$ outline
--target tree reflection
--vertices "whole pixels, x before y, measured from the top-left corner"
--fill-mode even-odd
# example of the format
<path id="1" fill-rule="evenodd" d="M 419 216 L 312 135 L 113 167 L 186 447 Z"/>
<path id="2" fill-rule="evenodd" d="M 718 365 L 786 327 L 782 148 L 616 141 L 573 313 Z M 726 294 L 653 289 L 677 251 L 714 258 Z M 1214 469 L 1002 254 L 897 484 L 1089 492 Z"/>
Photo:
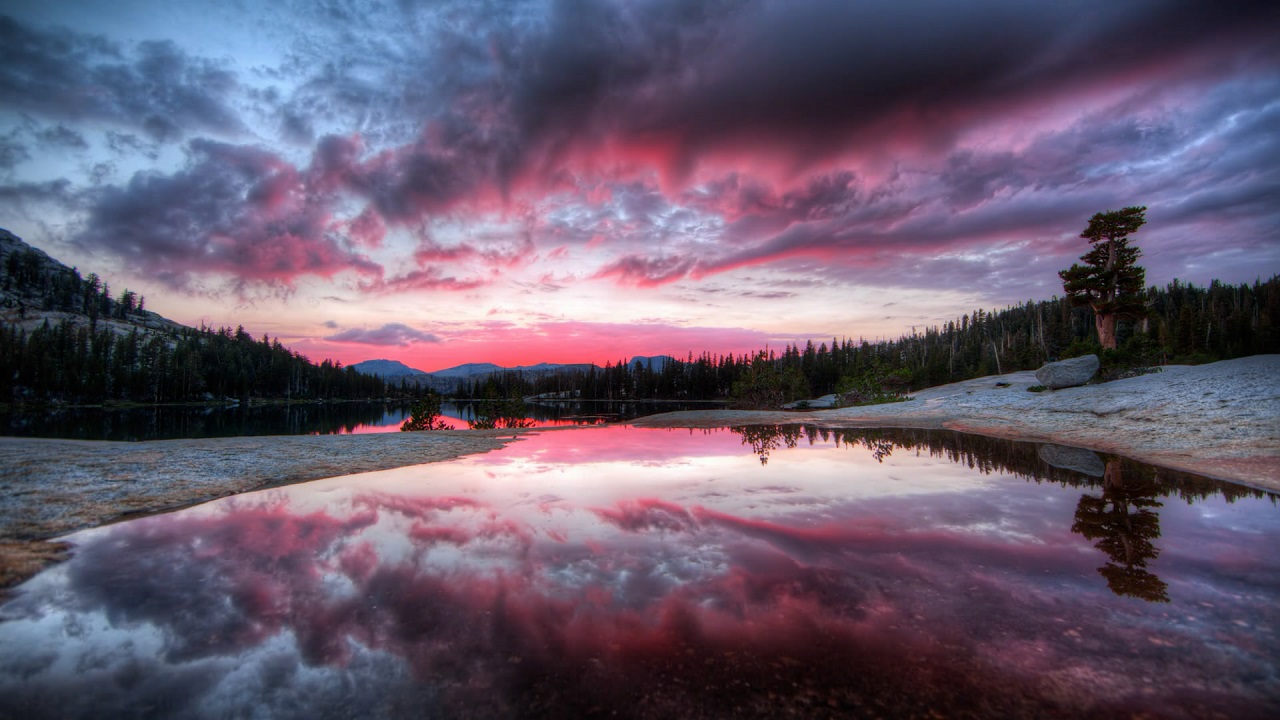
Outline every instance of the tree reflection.
<path id="1" fill-rule="evenodd" d="M 529 428 L 535 425 L 536 421 L 529 417 L 529 409 L 525 403 L 518 398 L 504 400 L 488 399 L 477 404 L 474 413 L 474 418 L 466 421 L 471 429 L 510 429 Z"/>
<path id="2" fill-rule="evenodd" d="M 1054 482 L 1067 486 L 1102 489 L 1101 497 L 1084 494 L 1077 505 L 1072 531 L 1085 537 L 1108 556 L 1110 562 L 1097 569 L 1114 593 L 1154 602 L 1169 602 L 1167 584 L 1148 569 L 1148 562 L 1158 557 L 1160 550 L 1153 543 L 1161 534 L 1157 508 L 1164 506 L 1156 497 L 1177 496 L 1190 503 L 1219 494 L 1229 502 L 1241 497 L 1270 497 L 1274 503 L 1277 496 L 1265 492 L 1186 473 L 1163 470 L 1125 459 L 1107 459 L 1100 480 L 1092 466 L 1082 467 L 1080 463 L 1048 462 L 1043 445 L 946 431 L 894 429 L 827 430 L 810 426 L 761 425 L 730 427 L 766 466 L 772 451 L 796 447 L 800 437 L 807 436 L 812 444 L 819 438 L 866 449 L 880 462 L 897 450 L 934 455 L 965 464 L 984 473 L 1011 473 L 1036 482 Z M 1088 451 L 1078 451 L 1086 453 L 1102 466 L 1096 455 Z"/>
<path id="3" fill-rule="evenodd" d="M 1095 543 L 1095 547 L 1107 554 L 1111 561 L 1098 569 L 1114 594 L 1139 598 L 1151 602 L 1169 602 L 1167 584 L 1146 569 L 1148 561 L 1157 558 L 1160 551 L 1152 542 L 1160 536 L 1159 516 L 1153 508 L 1163 507 L 1155 498 L 1158 491 L 1153 476 L 1148 477 L 1133 473 L 1124 473 L 1120 460 L 1108 460 L 1104 474 L 1102 498 L 1083 494 L 1078 504 L 1072 530 Z"/>
<path id="4" fill-rule="evenodd" d="M 788 448 L 795 448 L 803 431 L 801 426 L 756 425 L 748 426 L 731 427 L 730 430 L 742 436 L 742 444 L 751 446 L 753 451 L 759 458 L 762 465 L 767 465 L 770 453 L 784 446 Z"/>

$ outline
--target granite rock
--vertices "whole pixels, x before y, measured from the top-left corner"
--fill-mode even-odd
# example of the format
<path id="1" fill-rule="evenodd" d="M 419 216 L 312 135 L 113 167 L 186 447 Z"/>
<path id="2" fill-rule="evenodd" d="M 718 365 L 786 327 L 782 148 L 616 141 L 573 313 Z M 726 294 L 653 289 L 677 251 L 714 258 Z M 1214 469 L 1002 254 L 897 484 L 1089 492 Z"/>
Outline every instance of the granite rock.
<path id="1" fill-rule="evenodd" d="M 1089 355 L 1046 364 L 1036 371 L 1035 375 L 1042 385 L 1050 389 L 1058 389 L 1083 385 L 1091 379 L 1100 367 L 1100 361 L 1096 355 Z"/>

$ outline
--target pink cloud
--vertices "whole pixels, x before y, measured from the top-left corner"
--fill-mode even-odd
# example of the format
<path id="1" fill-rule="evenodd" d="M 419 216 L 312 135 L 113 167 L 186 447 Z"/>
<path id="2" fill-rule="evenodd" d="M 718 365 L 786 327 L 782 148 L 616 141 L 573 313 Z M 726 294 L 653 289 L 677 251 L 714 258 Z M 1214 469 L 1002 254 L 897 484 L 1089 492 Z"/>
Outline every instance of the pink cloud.
<path id="1" fill-rule="evenodd" d="M 404 293 L 420 291 L 435 291 L 462 292 L 472 290 L 486 285 L 489 281 L 479 278 L 461 279 L 451 276 L 447 276 L 437 267 L 429 267 L 425 269 L 410 271 L 406 273 L 388 278 L 378 278 L 362 282 L 358 285 L 363 292 L 386 293 Z"/>
<path id="2" fill-rule="evenodd" d="M 694 265 L 694 260 L 686 257 L 668 256 L 656 259 L 648 259 L 634 255 L 627 255 L 597 271 L 592 277 L 597 279 L 606 278 L 613 278 L 621 283 L 645 287 L 655 287 L 682 279 Z"/>

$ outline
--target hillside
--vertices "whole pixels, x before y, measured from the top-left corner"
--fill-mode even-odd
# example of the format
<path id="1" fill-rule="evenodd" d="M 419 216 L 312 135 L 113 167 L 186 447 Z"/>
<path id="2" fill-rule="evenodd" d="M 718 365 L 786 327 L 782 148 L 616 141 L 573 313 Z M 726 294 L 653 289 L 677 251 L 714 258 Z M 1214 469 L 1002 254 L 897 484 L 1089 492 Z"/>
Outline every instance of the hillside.
<path id="1" fill-rule="evenodd" d="M 84 276 L 0 228 L 0 403 L 207 402 L 240 402 L 252 399 L 348 399 L 382 397 L 387 385 L 381 380 L 326 360 L 318 365 L 265 336 L 258 341 L 242 328 L 189 328 L 145 309 L 145 299 L 126 288 L 113 297 L 109 284 L 94 273 Z"/>
<path id="2" fill-rule="evenodd" d="M 118 297 L 112 297 L 109 286 L 94 274 L 82 278 L 77 269 L 69 268 L 5 229 L 0 229 L 0 323 L 30 332 L 48 321 L 52 324 L 67 322 L 76 327 L 95 325 L 119 335 L 131 333 L 135 328 L 144 333 L 171 333 L 183 330 L 184 326 L 145 309 L 145 299 L 124 288 Z"/>

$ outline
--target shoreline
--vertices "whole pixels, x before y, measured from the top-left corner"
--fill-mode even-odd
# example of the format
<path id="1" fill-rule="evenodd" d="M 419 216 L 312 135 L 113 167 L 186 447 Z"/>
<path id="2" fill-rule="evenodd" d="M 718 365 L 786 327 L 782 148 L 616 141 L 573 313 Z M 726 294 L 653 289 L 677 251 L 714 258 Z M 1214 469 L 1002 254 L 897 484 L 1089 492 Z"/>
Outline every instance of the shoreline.
<path id="1" fill-rule="evenodd" d="M 803 412 L 731 410 L 673 413 L 639 418 L 630 424 L 642 427 L 717 427 L 756 424 L 806 424 L 830 429 L 880 427 L 946 429 L 1014 440 L 1050 443 L 1090 449 L 1273 492 L 1280 492 L 1280 355 L 1263 355 L 1197 366 L 1167 366 L 1160 372 L 1099 384 L 1034 393 L 1025 390 L 1038 383 L 1032 371 L 1018 371 L 921 390 L 906 402 Z"/>
<path id="2" fill-rule="evenodd" d="M 881 427 L 948 429 L 1001 438 L 1080 447 L 1280 493 L 1280 355 L 1266 355 L 1197 366 L 1170 366 L 1160 372 L 1106 383 L 1039 393 L 1025 391 L 1037 382 L 1030 370 L 980 378 L 922 390 L 908 402 L 814 411 L 693 410 L 643 417 L 624 424 L 652 428 L 714 428 L 745 425 L 813 425 L 827 429 Z M 65 556 L 71 546 L 52 540 L 76 531 L 136 517 L 180 509 L 230 495 L 325 478 L 449 460 L 498 449 L 532 432 L 590 431 L 590 427 L 308 436 L 261 436 L 121 442 L 0 437 L 0 594 Z"/>

